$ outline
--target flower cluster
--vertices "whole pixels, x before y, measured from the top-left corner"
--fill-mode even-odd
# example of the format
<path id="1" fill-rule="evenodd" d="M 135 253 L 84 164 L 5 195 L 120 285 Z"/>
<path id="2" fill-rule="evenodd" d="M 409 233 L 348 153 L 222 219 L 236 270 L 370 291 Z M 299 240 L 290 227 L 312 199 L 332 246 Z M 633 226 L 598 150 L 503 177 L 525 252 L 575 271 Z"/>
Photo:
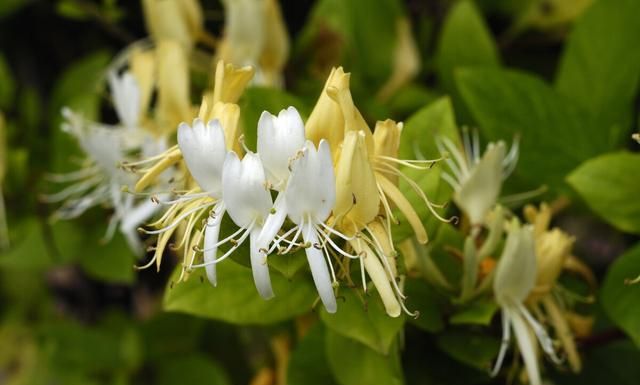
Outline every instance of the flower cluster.
<path id="1" fill-rule="evenodd" d="M 305 124 L 295 107 L 288 107 L 276 116 L 264 111 L 257 124 L 257 152 L 244 148 L 238 133 L 239 108 L 235 101 L 250 78 L 251 72 L 220 63 L 213 94 L 205 94 L 199 116 L 191 125 L 182 122 L 178 128 L 177 145 L 143 175 L 137 186 L 139 191 L 147 187 L 160 172 L 183 159 L 190 176 L 186 182 L 186 192 L 166 202 L 170 207 L 159 220 L 150 225 L 156 229 L 143 231 L 158 236 L 154 257 L 148 264 L 158 264 L 170 239 L 179 228 L 181 235 L 177 247 L 184 249 L 182 280 L 186 279 L 194 268 L 204 267 L 211 284 L 217 285 L 216 265 L 230 256 L 248 239 L 253 277 L 258 291 L 266 300 L 274 295 L 269 274 L 268 260 L 273 253 L 284 254 L 304 249 L 319 296 L 327 311 L 335 312 L 337 308 L 335 292 L 341 280 L 351 283 L 349 259 L 359 260 L 363 287 L 367 291 L 367 274 L 380 295 L 388 314 L 395 317 L 406 309 L 391 231 L 393 224 L 397 222 L 395 207 L 408 220 L 420 242 L 425 243 L 428 239 L 423 223 L 407 198 L 398 186 L 398 179 L 406 181 L 435 215 L 437 206 L 431 202 L 417 184 L 401 171 L 400 166 L 427 170 L 435 160 L 401 160 L 397 158 L 402 123 L 389 120 L 378 122 L 373 132 L 354 104 L 349 89 L 349 74 L 338 68 L 332 71 L 317 103 Z M 229 236 L 219 239 L 226 213 L 238 228 Z M 228 249 L 219 255 L 218 250 L 228 244 Z M 202 253 L 202 263 L 195 261 Z"/>

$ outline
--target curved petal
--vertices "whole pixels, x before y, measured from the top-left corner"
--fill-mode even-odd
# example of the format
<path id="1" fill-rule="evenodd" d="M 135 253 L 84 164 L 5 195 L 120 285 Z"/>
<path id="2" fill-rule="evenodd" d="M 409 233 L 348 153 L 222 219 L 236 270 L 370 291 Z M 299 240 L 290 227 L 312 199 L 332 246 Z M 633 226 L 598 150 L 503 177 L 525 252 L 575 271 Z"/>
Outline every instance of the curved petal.
<path id="1" fill-rule="evenodd" d="M 261 250 L 266 248 L 267 245 L 263 245 L 258 242 L 260 237 L 261 227 L 257 226 L 251 230 L 250 237 L 250 257 L 253 276 L 256 287 L 261 297 L 268 300 L 274 297 L 273 289 L 272 288 L 267 260 L 267 256 Z"/>
<path id="2" fill-rule="evenodd" d="M 315 230 L 311 224 L 307 224 L 303 232 L 303 237 L 304 241 L 312 245 L 305 249 L 306 255 L 315 285 L 321 300 L 328 313 L 335 313 L 337 310 L 337 305 L 326 261 L 323 252 L 318 248 L 319 242 L 317 234 Z"/>
<path id="3" fill-rule="evenodd" d="M 226 151 L 224 132 L 218 120 L 212 120 L 206 125 L 199 119 L 194 119 L 192 127 L 183 122 L 178 126 L 177 140 L 186 164 L 189 171 L 200 187 L 205 191 L 209 192 L 215 197 L 220 197 L 221 193 L 221 181 L 222 169 L 225 159 Z"/>
<path id="4" fill-rule="evenodd" d="M 221 224 L 225 211 L 224 204 L 219 204 L 214 207 L 212 215 L 207 220 L 204 232 L 204 245 L 203 243 L 204 251 L 204 262 L 208 263 L 216 260 L 217 254 L 217 248 L 215 246 L 218 242 Z M 205 268 L 207 277 L 210 283 L 215 287 L 217 284 L 217 277 L 216 264 L 207 264 Z"/>
<path id="5" fill-rule="evenodd" d="M 234 152 L 229 152 L 225 161 L 222 174 L 223 198 L 229 214 L 233 221 L 240 227 L 247 228 L 254 222 L 261 225 L 268 215 L 273 203 L 269 192 L 266 186 L 266 181 L 263 167 L 258 155 L 254 153 L 247 153 L 241 162 Z"/>
<path id="6" fill-rule="evenodd" d="M 281 190 L 284 186 L 289 176 L 289 162 L 305 144 L 305 135 L 303 122 L 297 110 L 293 106 L 285 110 L 281 110 L 277 117 L 265 111 L 262 114 L 258 123 L 257 142 L 257 148 L 266 170 L 269 181 L 277 190 Z"/>

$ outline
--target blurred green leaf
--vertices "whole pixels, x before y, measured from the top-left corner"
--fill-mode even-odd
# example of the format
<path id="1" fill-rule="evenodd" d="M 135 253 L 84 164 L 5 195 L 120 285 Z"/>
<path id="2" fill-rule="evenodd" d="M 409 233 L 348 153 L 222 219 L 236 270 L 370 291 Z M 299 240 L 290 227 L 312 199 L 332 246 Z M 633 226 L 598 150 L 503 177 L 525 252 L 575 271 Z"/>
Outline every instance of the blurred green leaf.
<path id="1" fill-rule="evenodd" d="M 493 318 L 498 308 L 497 304 L 494 301 L 486 299 L 479 299 L 469 304 L 463 308 L 457 311 L 451 316 L 449 320 L 451 324 L 472 324 L 488 326 Z"/>
<path id="2" fill-rule="evenodd" d="M 582 164 L 568 176 L 567 180 L 578 192 L 590 207 L 607 222 L 626 232 L 640 233 L 640 179 L 636 177 L 638 168 L 640 164 L 640 153 L 617 152 L 603 155 L 589 160 Z"/>
<path id="3" fill-rule="evenodd" d="M 336 385 L 336 381 L 331 375 L 325 352 L 325 329 L 322 324 L 316 323 L 308 332 L 292 351 L 288 367 L 287 380 L 287 385 Z"/>
<path id="4" fill-rule="evenodd" d="M 340 295 L 344 297 L 344 301 L 340 302 L 336 313 L 330 314 L 325 311 L 321 311 L 321 318 L 328 328 L 335 332 L 360 342 L 382 354 L 388 354 L 391 347 L 404 325 L 404 316 L 394 318 L 387 316 L 382 303 L 377 294 L 373 294 L 376 298 L 367 298 L 366 306 L 353 289 L 341 290 Z"/>
<path id="5" fill-rule="evenodd" d="M 9 16 L 13 13 L 17 11 L 24 6 L 25 6 L 32 2 L 32 0 L 2 0 L 0 3 L 0 18 L 4 18 Z"/>
<path id="6" fill-rule="evenodd" d="M 204 383 L 211 385 L 230 385 L 228 377 L 222 367 L 211 358 L 199 353 L 193 353 L 187 355 L 172 357 L 161 364 L 156 375 L 157 380 L 156 385 L 173 385 L 177 384 L 186 385 L 200 385 Z"/>
<path id="7" fill-rule="evenodd" d="M 307 276 L 289 280 L 278 274 L 271 275 L 273 289 L 276 296 L 268 301 L 261 298 L 255 289 L 251 269 L 242 266 L 232 261 L 228 261 L 217 265 L 218 287 L 213 287 L 204 276 L 203 268 L 192 274 L 188 281 L 174 284 L 165 290 L 164 303 L 164 309 L 168 311 L 176 311 L 209 318 L 217 319 L 238 324 L 266 324 L 285 320 L 309 311 L 317 297 L 315 289 L 311 281 Z M 176 282 L 181 270 L 180 266 L 173 271 L 172 282 Z"/>
<path id="8" fill-rule="evenodd" d="M 640 24 L 637 19 L 640 14 L 640 3 L 636 0 L 610 0 L 595 2 L 576 23 L 567 43 L 559 68 L 556 80 L 556 89 L 594 114 L 595 126 L 602 131 L 609 134 L 608 142 L 615 146 L 626 140 L 632 119 L 633 107 L 640 79 L 640 49 L 634 48 L 640 40 Z"/>
<path id="9" fill-rule="evenodd" d="M 326 351 L 328 358 L 329 365 L 339 383 L 345 385 L 379 384 L 392 385 L 400 385 L 404 383 L 400 362 L 400 358 L 396 348 L 386 355 L 381 354 L 352 339 L 344 337 L 327 329 L 326 340 Z"/>
<path id="10" fill-rule="evenodd" d="M 36 217 L 31 217 L 17 223 L 12 223 L 9 229 L 11 242 L 11 246 L 9 250 L 0 255 L 0 266 L 5 267 L 23 269 L 42 269 L 48 267 L 52 262 L 50 251 L 47 248 L 43 234 L 43 225 Z"/>
<path id="11" fill-rule="evenodd" d="M 457 360 L 465 364 L 480 370 L 488 370 L 491 366 L 491 362 L 497 355 L 500 345 L 500 341 L 495 338 L 479 332 L 474 332 L 458 330 L 451 330 L 437 336 L 437 343 L 441 350 L 442 350 Z"/>
<path id="12" fill-rule="evenodd" d="M 412 311 L 416 311 L 419 313 L 417 318 L 410 318 L 409 322 L 426 331 L 432 333 L 440 332 L 444 327 L 444 323 L 442 317 L 440 303 L 442 301 L 439 295 L 434 291 L 433 287 L 420 280 L 414 279 L 410 279 L 406 281 L 406 285 L 404 293 L 407 297 L 405 305 Z"/>
<path id="13" fill-rule="evenodd" d="M 593 124 L 587 111 L 583 111 L 569 100 L 559 95 L 540 79 L 524 73 L 494 69 L 465 69 L 458 73 L 456 79 L 465 103 L 487 139 L 508 141 L 520 133 L 520 158 L 516 172 L 531 185 L 547 184 L 552 188 L 563 187 L 564 176 L 583 161 L 609 149 L 609 132 Z"/>
<path id="14" fill-rule="evenodd" d="M 301 100 L 285 91 L 271 88 L 257 87 L 251 87 L 244 92 L 239 103 L 242 111 L 240 119 L 242 124 L 244 137 L 246 145 L 251 149 L 255 150 L 257 141 L 257 125 L 259 118 L 263 111 L 267 111 L 277 116 L 281 110 L 293 105 L 303 118 L 307 116 L 308 110 Z"/>
<path id="15" fill-rule="evenodd" d="M 602 287 L 601 296 L 602 303 L 606 313 L 616 325 L 623 329 L 633 340 L 640 347 L 640 284 L 629 285 L 625 283 L 630 279 L 633 279 L 640 275 L 640 244 L 637 245 L 620 256 L 616 260 L 611 266 L 606 276 Z"/>
<path id="16" fill-rule="evenodd" d="M 269 257 L 268 262 L 269 266 L 273 268 L 289 279 L 299 272 L 303 267 L 307 266 L 307 261 L 304 250 L 297 250 L 299 251 L 280 255 L 274 254 Z"/>
<path id="17" fill-rule="evenodd" d="M 454 74 L 460 67 L 499 67 L 499 57 L 498 50 L 491 34 L 480 13 L 473 2 L 467 0 L 456 2 L 451 8 L 444 22 L 439 40 L 436 58 L 437 73 L 444 89 L 451 95 L 455 106 L 455 110 L 458 116 L 465 116 L 459 93 L 454 81 Z"/>
<path id="18" fill-rule="evenodd" d="M 91 18 L 91 15 L 87 12 L 86 8 L 81 5 L 77 0 L 58 0 L 56 7 L 56 11 L 60 16 L 74 20 L 87 20 Z"/>
<path id="19" fill-rule="evenodd" d="M 8 111 L 12 106 L 15 93 L 16 89 L 15 82 L 13 78 L 13 75 L 4 55 L 1 51 L 0 54 L 0 110 Z"/>
<path id="20" fill-rule="evenodd" d="M 133 283 L 135 276 L 134 264 L 135 262 L 133 254 L 123 236 L 118 233 L 112 239 L 107 242 L 102 241 L 104 234 L 103 229 L 99 227 L 98 231 L 93 231 L 91 235 L 84 243 L 79 257 L 79 263 L 88 274 L 100 280 L 115 283 Z"/>

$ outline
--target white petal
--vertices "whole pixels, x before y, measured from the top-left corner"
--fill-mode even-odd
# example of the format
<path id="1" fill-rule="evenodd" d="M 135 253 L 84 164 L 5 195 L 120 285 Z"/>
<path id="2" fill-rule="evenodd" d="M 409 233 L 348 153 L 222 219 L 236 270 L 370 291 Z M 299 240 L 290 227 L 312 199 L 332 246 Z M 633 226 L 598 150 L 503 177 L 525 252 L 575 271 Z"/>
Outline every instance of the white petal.
<path id="1" fill-rule="evenodd" d="M 216 260 L 217 254 L 217 247 L 214 246 L 218 243 L 218 241 L 222 219 L 225 212 L 223 203 L 215 206 L 213 217 L 208 217 L 204 235 L 204 245 L 203 243 L 204 251 L 204 262 L 208 263 Z M 210 283 L 215 287 L 217 283 L 216 264 L 210 264 L 205 267 L 207 277 Z"/>
<path id="2" fill-rule="evenodd" d="M 538 361 L 534 344 L 535 342 L 531 334 L 526 325 L 525 321 L 520 314 L 516 311 L 509 310 L 511 320 L 514 330 L 515 337 L 526 368 L 530 385 L 542 385 L 538 364 Z"/>
<path id="3" fill-rule="evenodd" d="M 304 124 L 297 110 L 293 106 L 281 111 L 277 117 L 265 111 L 262 114 L 258 123 L 257 140 L 257 148 L 267 173 L 269 181 L 277 190 L 281 190 L 284 186 L 289 176 L 289 164 L 290 160 L 305 144 L 305 139 Z"/>
<path id="4" fill-rule="evenodd" d="M 326 261 L 322 251 L 316 247 L 320 244 L 315 230 L 311 224 L 306 224 L 307 228 L 303 230 L 303 237 L 304 241 L 310 243 L 312 246 L 305 249 L 307 258 L 315 285 L 321 300 L 328 313 L 335 313 L 337 310 L 337 305 Z"/>
<path id="5" fill-rule="evenodd" d="M 274 297 L 273 289 L 272 288 L 266 254 L 261 251 L 267 247 L 267 245 L 258 243 L 260 233 L 262 229 L 258 226 L 257 226 L 251 230 L 250 241 L 250 257 L 253 276 L 256 287 L 261 297 L 268 300 Z"/>
<path id="6" fill-rule="evenodd" d="M 494 281 L 494 290 L 496 299 L 501 306 L 510 305 L 515 305 L 524 301 L 534 287 L 536 278 L 536 260 L 533 233 L 533 228 L 529 225 L 521 227 L 517 226 L 512 226 L 509 231 L 503 251 L 497 266 Z"/>
<path id="7" fill-rule="evenodd" d="M 271 197 L 270 193 L 266 187 L 266 180 L 262 164 L 258 155 L 254 153 L 247 153 L 241 162 L 234 152 L 229 152 L 225 161 L 222 176 L 223 194 L 223 198 L 229 214 L 233 221 L 240 227 L 246 228 L 250 226 L 252 222 L 261 225 L 268 215 L 273 203 Z"/>
<path id="8" fill-rule="evenodd" d="M 129 72 L 125 72 L 119 76 L 113 71 L 108 74 L 108 80 L 112 95 L 114 107 L 121 122 L 125 127 L 134 128 L 137 126 L 139 118 L 140 102 L 140 93 L 138 85 L 133 75 Z"/>
<path id="9" fill-rule="evenodd" d="M 227 151 L 225 143 L 224 131 L 218 120 L 211 121 L 205 126 L 201 120 L 195 119 L 192 127 L 184 123 L 180 124 L 178 128 L 177 137 L 178 144 L 182 152 L 186 164 L 189 171 L 200 187 L 205 191 L 209 192 L 215 197 L 220 197 L 221 193 L 221 181 L 222 169 Z"/>
<path id="10" fill-rule="evenodd" d="M 286 191 L 287 207 L 290 219 L 296 224 L 300 224 L 306 215 L 310 215 L 314 222 L 323 222 L 329 215 L 335 204 L 335 176 L 328 142 L 322 140 L 317 151 L 311 142 L 307 141 L 303 155 L 292 163 L 292 171 Z"/>

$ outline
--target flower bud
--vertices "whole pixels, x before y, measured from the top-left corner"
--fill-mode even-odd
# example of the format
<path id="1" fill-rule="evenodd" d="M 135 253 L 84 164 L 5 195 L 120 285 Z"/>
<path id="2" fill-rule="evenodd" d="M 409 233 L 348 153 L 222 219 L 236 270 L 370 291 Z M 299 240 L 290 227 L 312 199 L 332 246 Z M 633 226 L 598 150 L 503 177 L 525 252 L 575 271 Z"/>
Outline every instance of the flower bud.
<path id="1" fill-rule="evenodd" d="M 193 46 L 201 34 L 203 29 L 203 15 L 198 0 L 142 0 L 143 8 L 146 25 L 149 33 L 156 42 L 164 40 L 173 40 L 178 42 L 185 50 L 189 51 Z"/>

